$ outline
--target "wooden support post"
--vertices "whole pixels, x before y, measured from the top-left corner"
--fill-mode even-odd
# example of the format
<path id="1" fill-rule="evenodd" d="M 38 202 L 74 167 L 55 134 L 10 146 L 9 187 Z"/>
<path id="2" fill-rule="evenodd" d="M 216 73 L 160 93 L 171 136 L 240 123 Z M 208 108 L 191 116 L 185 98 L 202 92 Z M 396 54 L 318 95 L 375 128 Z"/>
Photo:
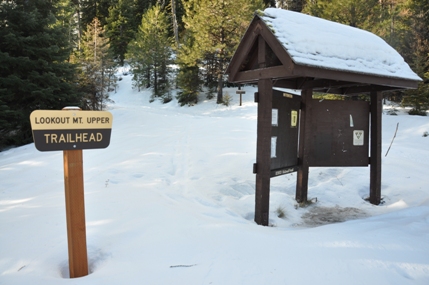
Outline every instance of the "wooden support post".
<path id="1" fill-rule="evenodd" d="M 63 150 L 64 160 L 64 171 L 65 193 L 67 228 L 68 243 L 69 265 L 70 278 L 80 277 L 88 275 L 88 263 L 87 256 L 86 233 L 84 199 L 83 163 L 82 150 Z"/>
<path id="2" fill-rule="evenodd" d="M 370 147 L 370 203 L 375 205 L 379 205 L 381 201 L 381 167 L 382 126 L 382 96 L 381 92 L 371 92 L 371 104 L 370 108 L 371 114 Z"/>
<path id="3" fill-rule="evenodd" d="M 270 185 L 271 150 L 271 138 L 272 116 L 272 83 L 271 79 L 263 79 L 258 81 L 258 89 L 259 95 L 258 110 L 257 133 L 257 148 L 256 163 L 257 167 L 256 172 L 255 203 L 255 222 L 259 225 L 269 226 L 269 207 Z"/>
<path id="4" fill-rule="evenodd" d="M 308 157 L 308 147 L 305 145 L 308 144 L 308 134 L 305 132 L 310 129 L 310 120 L 311 111 L 312 89 L 303 89 L 301 93 L 302 101 L 302 105 L 300 117 L 299 132 L 298 160 L 297 182 L 296 187 L 296 202 L 303 203 L 307 202 L 308 196 L 308 190 L 309 168 L 307 157 Z"/>

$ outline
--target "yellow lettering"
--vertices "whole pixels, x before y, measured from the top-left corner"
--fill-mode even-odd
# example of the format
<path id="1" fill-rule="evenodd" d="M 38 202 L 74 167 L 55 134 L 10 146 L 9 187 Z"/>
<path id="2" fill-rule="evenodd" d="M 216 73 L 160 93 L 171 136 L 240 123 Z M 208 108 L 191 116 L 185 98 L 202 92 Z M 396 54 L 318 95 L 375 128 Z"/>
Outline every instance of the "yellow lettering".
<path id="1" fill-rule="evenodd" d="M 49 142 L 49 138 L 50 134 L 44 134 L 44 135 L 46 139 L 46 144 L 50 143 Z M 37 118 L 36 117 L 36 119 L 37 119 Z"/>
<path id="2" fill-rule="evenodd" d="M 77 133 L 75 136 L 76 143 L 77 142 L 81 142 L 82 140 L 83 134 L 81 133 Z"/>
<path id="3" fill-rule="evenodd" d="M 110 117 L 88 117 L 87 119 L 87 123 L 90 124 L 108 124 L 110 119 L 108 118 Z"/>
<path id="4" fill-rule="evenodd" d="M 102 134 L 101 133 L 97 133 L 97 140 L 98 142 L 102 141 Z"/>
<path id="5" fill-rule="evenodd" d="M 87 135 L 87 133 L 83 133 L 83 142 L 88 142 Z"/>
<path id="6" fill-rule="evenodd" d="M 59 142 L 58 140 L 59 143 L 64 142 L 66 142 L 66 137 L 65 139 L 64 134 L 61 134 L 60 137 Z"/>
<path id="7" fill-rule="evenodd" d="M 67 134 L 67 142 L 69 143 L 73 143 L 76 142 L 72 139 L 72 135 L 71 134 Z"/>
<path id="8" fill-rule="evenodd" d="M 89 139 L 89 142 L 94 141 L 96 140 L 94 135 L 92 132 Z"/>
<path id="9" fill-rule="evenodd" d="M 51 143 L 57 143 L 57 134 L 51 134 Z"/>

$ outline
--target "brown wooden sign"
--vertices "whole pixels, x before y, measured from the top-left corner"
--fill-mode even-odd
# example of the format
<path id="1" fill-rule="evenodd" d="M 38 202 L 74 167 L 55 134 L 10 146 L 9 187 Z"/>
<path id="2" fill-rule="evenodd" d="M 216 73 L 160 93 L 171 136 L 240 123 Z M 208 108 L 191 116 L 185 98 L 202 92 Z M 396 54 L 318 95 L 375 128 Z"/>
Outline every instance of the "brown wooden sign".
<path id="1" fill-rule="evenodd" d="M 105 148 L 109 145 L 110 141 L 112 124 L 113 119 L 111 113 L 106 111 L 85 111 L 73 110 L 67 111 L 45 110 L 36 110 L 31 113 L 30 118 L 33 133 L 33 137 L 36 148 L 40 151 L 75 150 Z"/>
<path id="2" fill-rule="evenodd" d="M 63 150 L 64 162 L 65 202 L 66 209 L 67 229 L 69 260 L 69 266 L 70 278 L 82 277 L 88 275 L 88 264 L 86 242 L 85 207 L 84 202 L 84 189 L 82 149 L 106 148 L 110 142 L 112 123 L 112 116 L 109 112 L 103 111 L 82 111 L 76 107 L 66 107 L 62 111 L 50 110 L 36 110 L 31 113 L 30 118 L 35 146 L 40 151 L 50 151 Z"/>

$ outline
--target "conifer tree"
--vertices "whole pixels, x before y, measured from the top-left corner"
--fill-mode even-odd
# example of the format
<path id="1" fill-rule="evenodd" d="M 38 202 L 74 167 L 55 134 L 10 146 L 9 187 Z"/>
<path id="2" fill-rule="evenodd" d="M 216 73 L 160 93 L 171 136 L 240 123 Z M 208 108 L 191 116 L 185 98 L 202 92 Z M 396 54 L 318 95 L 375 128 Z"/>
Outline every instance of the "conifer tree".
<path id="1" fill-rule="evenodd" d="M 77 33 L 75 32 L 79 30 L 79 25 L 77 16 L 77 6 L 72 2 L 77 0 L 57 0 L 57 4 L 54 4 L 56 8 L 56 25 L 60 26 L 64 31 L 71 49 L 78 46 L 79 32 Z"/>
<path id="2" fill-rule="evenodd" d="M 138 29 L 141 24 L 141 20 L 143 16 L 147 11 L 149 9 L 157 4 L 158 0 L 135 0 L 135 4 L 136 8 L 135 9 L 134 26 L 134 30 L 136 33 Z"/>
<path id="3" fill-rule="evenodd" d="M 113 55 L 118 61 L 121 66 L 123 66 L 128 44 L 133 39 L 134 35 L 133 24 L 133 20 L 135 16 L 135 8 L 133 0 L 118 0 L 116 5 L 109 7 L 109 16 L 107 19 L 107 23 L 106 27 L 107 35 L 110 40 L 110 46 L 112 50 Z"/>
<path id="4" fill-rule="evenodd" d="M 144 14 L 135 39 L 130 44 L 127 59 L 131 67 L 134 75 L 133 80 L 138 87 L 152 87 L 153 93 L 153 97 L 159 97 L 165 102 L 171 101 L 170 88 L 170 80 L 169 76 L 171 72 L 169 66 L 171 59 L 172 51 L 171 47 L 173 40 L 169 33 L 169 21 L 166 15 L 161 9 L 160 5 L 155 5 Z"/>
<path id="5" fill-rule="evenodd" d="M 407 4 L 409 11 L 407 17 L 410 27 L 410 33 L 413 37 L 406 42 L 409 44 L 409 51 L 406 56 L 409 60 L 410 64 L 413 69 L 424 81 L 420 83 L 417 90 L 411 90 L 407 92 L 408 96 L 404 96 L 402 103 L 407 106 L 412 106 L 413 108 L 411 112 L 412 114 L 425 115 L 429 107 L 429 13 L 429 0 L 409 0 Z"/>
<path id="6" fill-rule="evenodd" d="M 98 18 L 94 18 L 90 25 L 89 24 L 82 38 L 82 47 L 79 55 L 80 67 L 80 86 L 81 90 L 84 94 L 84 100 L 83 104 L 85 109 L 98 110 L 103 110 L 108 102 L 112 102 L 108 95 L 109 88 L 114 82 L 112 82 L 112 73 L 114 73 L 115 67 L 109 48 L 108 38 L 105 36 L 105 32 Z"/>
<path id="7" fill-rule="evenodd" d="M 85 29 L 91 23 L 94 18 L 98 18 L 102 26 L 106 25 L 106 21 L 109 15 L 109 8 L 118 0 L 78 0 L 80 6 L 82 26 Z"/>
<path id="8" fill-rule="evenodd" d="M 254 13 L 257 9 L 261 9 L 265 6 L 261 0 L 189 0 L 185 6 L 186 15 L 183 20 L 185 24 L 185 28 L 191 33 L 195 40 L 192 47 L 193 51 L 189 54 L 199 59 L 205 67 L 209 67 L 213 66 L 213 74 L 209 75 L 214 77 L 217 85 L 217 103 L 223 103 L 223 94 L 222 92 L 224 80 L 223 75 L 227 64 L 232 56 Z"/>
<path id="9" fill-rule="evenodd" d="M 308 14 L 350 26 L 372 31 L 378 27 L 382 15 L 381 11 L 380 0 L 319 0 L 317 1 L 308 1 L 303 11 Z"/>
<path id="10" fill-rule="evenodd" d="M 75 87 L 75 69 L 73 65 L 67 62 L 70 52 L 67 32 L 62 25 L 59 25 L 55 16 L 59 1 L 33 0 L 35 1 L 2 1 L 0 11 L 0 149 L 6 145 L 18 145 L 30 142 L 32 138 L 29 120 L 29 116 L 32 111 L 38 109 L 49 109 L 60 110 L 65 106 L 78 105 L 79 100 Z"/>
<path id="11" fill-rule="evenodd" d="M 301 12 L 304 6 L 305 2 L 304 0 L 278 0 L 277 3 L 277 7 L 280 8 L 298 12 Z"/>
<path id="12" fill-rule="evenodd" d="M 276 2 L 280 2 L 279 1 L 273 0 L 265 0 L 263 1 L 266 7 L 276 7 Z M 280 8 L 279 6 L 278 8 Z"/>
<path id="13" fill-rule="evenodd" d="M 190 33 L 185 33 L 185 36 L 183 40 L 183 44 L 179 50 L 177 56 L 177 61 L 176 61 L 179 66 L 179 70 L 177 78 L 178 85 L 180 89 L 177 96 L 178 101 L 182 106 L 187 105 L 195 105 L 198 101 L 198 95 L 201 90 L 201 83 L 202 83 L 199 65 L 200 60 L 196 58 L 193 54 L 194 40 Z"/>

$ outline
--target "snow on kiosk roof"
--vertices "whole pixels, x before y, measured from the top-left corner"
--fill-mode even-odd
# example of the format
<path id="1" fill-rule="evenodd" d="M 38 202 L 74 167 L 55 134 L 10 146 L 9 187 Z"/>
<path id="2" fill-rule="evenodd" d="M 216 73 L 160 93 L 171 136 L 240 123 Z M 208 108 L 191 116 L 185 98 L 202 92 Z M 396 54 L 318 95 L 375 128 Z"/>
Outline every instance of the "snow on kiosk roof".
<path id="1" fill-rule="evenodd" d="M 273 86 L 295 89 L 311 88 L 315 91 L 344 94 L 351 94 L 374 91 L 415 88 L 421 79 L 413 72 L 401 56 L 381 38 L 369 32 L 304 14 L 275 8 L 269 8 L 257 12 L 240 43 L 226 71 L 230 82 L 243 83 L 255 82 L 259 79 L 268 78 L 277 79 Z M 261 35 L 262 41 L 258 40 Z"/>

